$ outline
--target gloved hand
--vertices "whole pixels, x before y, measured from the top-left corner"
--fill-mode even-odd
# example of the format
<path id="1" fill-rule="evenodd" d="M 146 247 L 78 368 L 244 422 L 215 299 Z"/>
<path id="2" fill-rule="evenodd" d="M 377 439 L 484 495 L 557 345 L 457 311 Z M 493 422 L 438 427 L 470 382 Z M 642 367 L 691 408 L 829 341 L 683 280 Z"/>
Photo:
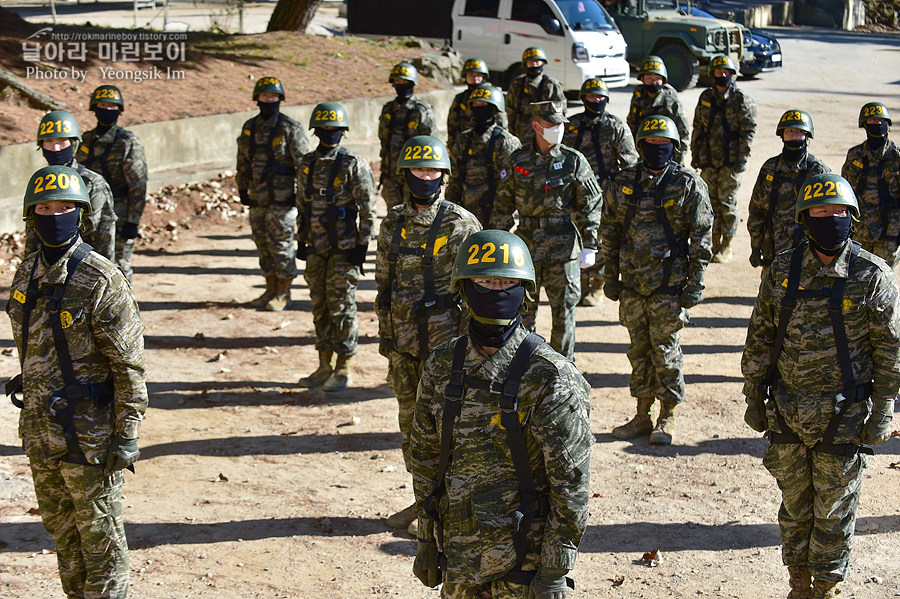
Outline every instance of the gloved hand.
<path id="1" fill-rule="evenodd" d="M 578 257 L 578 261 L 580 269 L 587 269 L 595 265 L 596 259 L 597 250 L 593 248 L 584 248 L 580 253 Z"/>
<path id="2" fill-rule="evenodd" d="M 605 281 L 603 287 L 603 291 L 607 298 L 608 298 L 612 301 L 618 301 L 621 293 L 622 285 L 618 279 L 613 280 L 611 279 Z"/>
<path id="3" fill-rule="evenodd" d="M 756 268 L 762 265 L 762 257 L 760 249 L 752 249 L 750 254 L 749 261 L 752 267 Z"/>
<path id="4" fill-rule="evenodd" d="M 126 468 L 138 460 L 140 453 L 138 446 L 138 439 L 125 439 L 117 435 L 113 440 L 106 457 L 106 471 L 110 473 Z"/>
<path id="5" fill-rule="evenodd" d="M 127 223 L 127 222 L 117 226 L 117 232 L 119 236 L 126 240 L 130 240 L 135 239 L 138 235 L 138 225 L 133 223 Z"/>
<path id="6" fill-rule="evenodd" d="M 244 205 L 251 206 L 251 201 L 249 195 L 248 189 L 239 189 L 239 193 L 240 203 Z"/>
<path id="7" fill-rule="evenodd" d="M 688 309 L 692 308 L 701 302 L 703 295 L 703 285 L 686 285 L 683 290 L 679 298 L 679 303 L 681 307 Z"/>
<path id="8" fill-rule="evenodd" d="M 745 422 L 754 430 L 761 433 L 766 431 L 767 427 L 767 419 L 765 402 L 760 399 L 746 397 L 747 407 L 744 416 Z"/>
<path id="9" fill-rule="evenodd" d="M 887 399 L 873 401 L 873 411 L 871 415 L 864 425 L 861 435 L 861 439 L 862 443 L 872 445 L 881 443 L 889 439 L 891 435 L 891 420 L 892 418 L 894 399 Z"/>
<path id="10" fill-rule="evenodd" d="M 567 586 L 565 577 L 568 572 L 568 569 L 555 568 L 551 568 L 540 566 L 529 588 L 529 599 L 564 599 L 569 594 L 569 587 Z"/>
<path id="11" fill-rule="evenodd" d="M 442 582 L 441 576 L 438 565 L 438 553 L 437 544 L 433 541 L 429 542 L 418 538 L 417 545 L 417 550 L 414 562 L 413 569 L 415 575 L 426 587 L 433 588 Z"/>
<path id="12" fill-rule="evenodd" d="M 296 258 L 303 261 L 307 260 L 308 249 L 305 243 L 298 242 L 296 254 Z"/>
<path id="13" fill-rule="evenodd" d="M 368 246 L 361 244 L 356 244 L 354 248 L 348 251 L 348 258 L 351 263 L 361 268 L 365 262 Z"/>

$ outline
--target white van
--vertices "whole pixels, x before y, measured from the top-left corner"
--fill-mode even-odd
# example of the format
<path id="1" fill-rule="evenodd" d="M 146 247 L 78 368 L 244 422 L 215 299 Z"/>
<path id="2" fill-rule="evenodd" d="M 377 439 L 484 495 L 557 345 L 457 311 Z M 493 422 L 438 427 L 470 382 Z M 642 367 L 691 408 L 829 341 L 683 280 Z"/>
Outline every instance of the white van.
<path id="1" fill-rule="evenodd" d="M 628 85 L 629 65 L 626 60 L 626 44 L 613 19 L 598 0 L 455 0 L 452 9 L 452 46 L 465 57 L 483 58 L 497 75 L 491 78 L 505 87 L 522 71 L 521 58 L 525 49 L 531 46 L 541 47 L 550 59 L 544 71 L 559 80 L 569 95 L 578 91 L 586 78 L 601 77 L 610 88 Z"/>

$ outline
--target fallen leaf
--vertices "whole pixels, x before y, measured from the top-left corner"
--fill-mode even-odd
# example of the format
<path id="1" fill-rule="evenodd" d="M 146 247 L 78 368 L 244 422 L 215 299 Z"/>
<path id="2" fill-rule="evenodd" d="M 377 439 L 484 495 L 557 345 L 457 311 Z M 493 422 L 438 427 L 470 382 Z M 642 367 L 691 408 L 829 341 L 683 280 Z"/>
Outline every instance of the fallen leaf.
<path id="1" fill-rule="evenodd" d="M 2 350 L 2 354 L 8 356 L 13 354 L 13 349 L 11 348 L 7 348 Z"/>
<path id="2" fill-rule="evenodd" d="M 661 555 L 658 548 L 654 548 L 651 552 L 644 553 L 642 557 L 644 564 L 649 567 L 654 567 L 658 566 L 661 561 Z"/>
<path id="3" fill-rule="evenodd" d="M 34 507 L 27 510 L 27 512 L 28 514 L 33 515 L 40 515 L 40 511 L 39 508 L 34 508 Z"/>
<path id="4" fill-rule="evenodd" d="M 8 546 L 8 543 L 3 541 L 0 541 L 0 548 L 4 548 Z"/>
<path id="5" fill-rule="evenodd" d="M 620 586 L 624 583 L 625 579 L 624 575 L 619 575 L 612 579 L 608 579 L 613 583 L 612 586 L 615 587 Z"/>
<path id="6" fill-rule="evenodd" d="M 592 498 L 600 498 L 605 497 L 605 495 L 600 493 L 594 493 L 592 496 Z"/>
<path id="7" fill-rule="evenodd" d="M 224 482 L 228 482 L 229 479 L 223 474 L 219 472 L 218 479 L 219 480 Z"/>
<path id="8" fill-rule="evenodd" d="M 281 432 L 280 435 L 283 436 L 290 436 L 298 434 L 299 431 L 293 430 L 295 431 L 289 431 Z"/>
<path id="9" fill-rule="evenodd" d="M 898 469 L 900 469 L 900 462 L 894 462 L 889 464 L 889 468 Z"/>
<path id="10" fill-rule="evenodd" d="M 329 486 L 336 488 L 350 488 L 350 486 L 346 484 L 342 483 L 336 483 Z"/>

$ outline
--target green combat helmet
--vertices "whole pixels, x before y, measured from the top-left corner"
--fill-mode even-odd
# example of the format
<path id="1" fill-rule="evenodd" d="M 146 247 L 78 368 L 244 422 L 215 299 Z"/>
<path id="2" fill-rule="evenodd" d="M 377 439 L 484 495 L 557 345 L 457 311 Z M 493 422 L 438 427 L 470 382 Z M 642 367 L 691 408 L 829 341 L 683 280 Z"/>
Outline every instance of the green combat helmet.
<path id="1" fill-rule="evenodd" d="M 538 47 L 529 47 L 523 52 L 522 61 L 522 65 L 524 68 L 529 60 L 541 60 L 545 65 L 549 62 L 545 52 L 542 48 Z"/>
<path id="2" fill-rule="evenodd" d="M 66 166 L 50 165 L 37 170 L 31 177 L 24 197 L 23 210 L 23 216 L 28 218 L 35 205 L 43 202 L 58 201 L 70 201 L 81 205 L 84 213 L 90 213 L 92 209 L 91 202 L 85 184 L 77 170 Z"/>
<path id="3" fill-rule="evenodd" d="M 448 153 L 444 144 L 441 140 L 435 137 L 426 135 L 420 135 L 411 138 L 405 142 L 400 151 L 396 171 L 399 175 L 401 169 L 410 168 L 430 168 L 443 170 L 447 175 L 451 175 L 451 165 Z"/>
<path id="4" fill-rule="evenodd" d="M 80 129 L 73 115 L 65 111 L 53 111 L 48 113 L 41 119 L 37 136 L 37 145 L 41 146 L 43 140 L 48 139 L 67 138 L 76 139 L 81 143 L 82 137 Z"/>
<path id="5" fill-rule="evenodd" d="M 309 127 L 313 129 L 317 127 L 333 127 L 349 130 L 349 121 L 345 110 L 341 104 L 334 102 L 324 102 L 317 105 L 313 110 L 310 119 Z"/>
<path id="6" fill-rule="evenodd" d="M 783 131 L 788 128 L 794 128 L 806 132 L 808 138 L 811 139 L 814 137 L 814 129 L 813 122 L 810 115 L 806 112 L 798 109 L 793 109 L 785 112 L 780 119 L 776 129 L 776 134 L 779 138 L 783 136 Z"/>
<path id="7" fill-rule="evenodd" d="M 599 76 L 594 78 L 591 78 L 584 81 L 579 92 L 579 99 L 584 100 L 585 96 L 591 94 L 602 96 L 608 98 L 610 98 L 609 90 L 607 85 Z"/>
<path id="8" fill-rule="evenodd" d="M 93 110 L 98 103 L 112 103 L 118 105 L 120 113 L 124 113 L 124 103 L 121 92 L 116 86 L 110 85 L 101 85 L 93 91 L 89 104 L 89 110 Z"/>
<path id="9" fill-rule="evenodd" d="M 667 138 L 672 140 L 676 144 L 680 142 L 680 137 L 676 126 L 673 120 L 668 117 L 660 115 L 653 115 L 647 117 L 639 124 L 636 135 L 636 142 L 640 142 L 646 138 L 655 137 Z"/>
<path id="10" fill-rule="evenodd" d="M 888 121 L 889 125 L 892 125 L 892 120 L 887 107 L 883 103 L 877 102 L 869 102 L 861 108 L 859 116 L 859 127 L 863 128 L 867 119 L 872 118 L 881 118 Z"/>
<path id="11" fill-rule="evenodd" d="M 498 112 L 505 112 L 505 99 L 502 90 L 489 84 L 480 84 L 471 90 L 468 101 L 477 100 L 483 101 L 494 106 Z"/>
<path id="12" fill-rule="evenodd" d="M 659 75 L 663 78 L 663 82 L 667 83 L 668 78 L 667 71 L 665 64 L 661 58 L 654 55 L 650 55 L 645 58 L 639 71 L 638 76 L 639 81 L 644 74 L 655 74 Z"/>
<path id="13" fill-rule="evenodd" d="M 408 81 L 416 85 L 418 84 L 418 74 L 415 66 L 407 62 L 400 62 L 393 67 L 390 73 L 388 82 L 391 83 L 396 79 Z"/>
<path id="14" fill-rule="evenodd" d="M 708 71 L 711 76 L 716 69 L 724 69 L 732 71 L 732 73 L 737 74 L 738 70 L 733 60 L 728 55 L 717 55 L 712 58 L 708 66 Z"/>
<path id="15" fill-rule="evenodd" d="M 490 75 L 485 61 L 479 58 L 468 58 L 464 63 L 462 71 L 463 76 L 468 73 L 478 73 L 483 74 L 486 78 Z"/>
<path id="16" fill-rule="evenodd" d="M 263 77 L 257 81 L 253 89 L 252 100 L 256 101 L 259 95 L 265 93 L 273 93 L 278 94 L 281 101 L 285 101 L 285 93 L 282 83 L 278 78 L 272 77 Z"/>
<path id="17" fill-rule="evenodd" d="M 848 206 L 854 221 L 859 219 L 859 209 L 857 199 L 850 183 L 841 176 L 833 173 L 825 173 L 812 176 L 805 181 L 799 191 L 795 207 L 795 221 L 803 225 L 805 212 L 814 207 L 829 205 Z"/>

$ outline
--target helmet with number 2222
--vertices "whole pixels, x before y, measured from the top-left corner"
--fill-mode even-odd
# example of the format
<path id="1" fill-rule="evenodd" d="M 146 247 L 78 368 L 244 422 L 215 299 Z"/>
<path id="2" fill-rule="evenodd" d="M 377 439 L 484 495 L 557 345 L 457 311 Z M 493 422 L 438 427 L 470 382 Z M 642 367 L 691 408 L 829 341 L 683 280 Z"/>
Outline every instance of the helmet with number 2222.
<path id="1" fill-rule="evenodd" d="M 646 118 L 639 124 L 636 136 L 636 143 L 648 138 L 655 137 L 667 138 L 673 140 L 676 144 L 681 140 L 676 126 L 673 120 L 668 117 L 660 115 L 653 115 Z"/>

